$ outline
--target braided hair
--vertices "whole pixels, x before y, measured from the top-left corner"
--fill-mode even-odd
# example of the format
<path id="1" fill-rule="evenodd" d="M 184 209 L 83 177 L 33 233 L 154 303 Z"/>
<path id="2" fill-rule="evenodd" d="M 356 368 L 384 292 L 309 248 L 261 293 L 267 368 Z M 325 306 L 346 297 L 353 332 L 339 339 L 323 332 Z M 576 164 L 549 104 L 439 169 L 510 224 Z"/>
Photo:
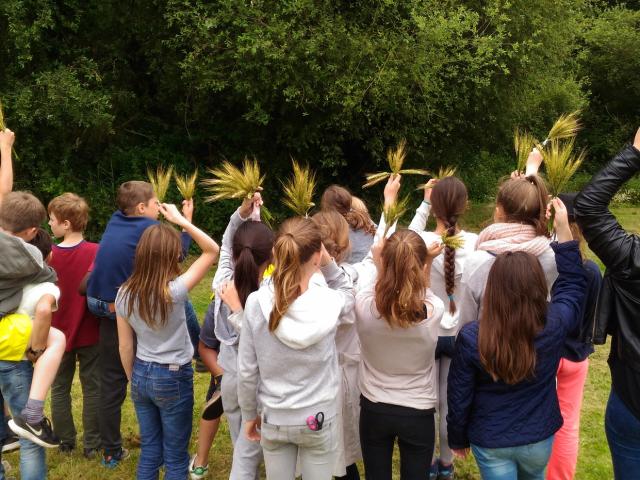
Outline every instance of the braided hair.
<path id="1" fill-rule="evenodd" d="M 462 181 L 456 177 L 445 177 L 438 182 L 433 188 L 431 195 L 431 203 L 434 216 L 444 224 L 447 236 L 455 236 L 458 226 L 458 219 L 465 211 L 467 204 L 468 196 L 466 187 Z M 444 272 L 446 292 L 449 298 L 449 312 L 453 315 L 456 311 L 456 306 L 454 294 L 455 286 L 455 249 L 449 246 L 445 246 L 444 253 Z"/>

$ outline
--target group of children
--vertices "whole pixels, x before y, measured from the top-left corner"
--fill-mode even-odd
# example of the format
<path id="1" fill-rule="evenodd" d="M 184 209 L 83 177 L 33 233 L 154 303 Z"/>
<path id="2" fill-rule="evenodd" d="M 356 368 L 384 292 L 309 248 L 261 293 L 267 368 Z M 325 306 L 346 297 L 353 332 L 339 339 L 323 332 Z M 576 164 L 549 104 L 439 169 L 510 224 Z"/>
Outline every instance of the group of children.
<path id="1" fill-rule="evenodd" d="M 484 479 L 546 478 L 573 479 L 577 459 L 579 415 L 591 344 L 594 312 L 601 279 L 599 269 L 580 254 L 581 233 L 574 223 L 571 195 L 550 200 L 538 171 L 542 158 L 536 150 L 529 157 L 527 176 L 515 173 L 499 186 L 493 223 L 478 235 L 462 230 L 459 222 L 468 204 L 466 185 L 455 176 L 430 181 L 408 230 L 389 225 L 383 214 L 376 226 L 361 201 L 336 184 L 323 191 L 321 209 L 314 216 L 285 219 L 276 232 L 260 221 L 261 192 L 245 199 L 231 217 L 220 246 L 192 222 L 193 202 L 185 200 L 181 208 L 159 202 L 149 182 L 125 181 L 117 191 L 117 207 L 98 245 L 83 239 L 89 208 L 81 197 L 66 192 L 44 207 L 31 193 L 11 192 L 13 132 L 0 132 L 0 317 L 0 394 L 13 415 L 7 426 L 0 421 L 0 439 L 13 446 L 10 431 L 20 436 L 21 479 L 46 478 L 44 446 L 71 452 L 77 447 L 70 393 L 77 361 L 83 394 L 83 454 L 112 469 L 127 458 L 119 426 L 128 383 L 140 431 L 141 448 L 136 478 L 156 480 L 162 467 L 165 479 L 203 479 L 209 474 L 208 456 L 224 410 L 234 447 L 230 479 L 257 479 L 263 463 L 268 479 L 360 479 L 357 463 L 363 459 L 366 479 L 391 479 L 394 444 L 399 444 L 401 479 L 454 479 L 454 456 L 465 456 L 471 448 Z M 188 294 L 217 262 L 211 301 L 198 339 L 190 338 Z M 192 358 L 198 353 L 212 377 L 199 425 L 197 452 L 189 454 L 194 401 Z M 384 189 L 385 207 L 397 203 L 401 175 L 392 175 Z M 203 252 L 184 270 L 181 265 L 193 240 Z M 44 401 L 52 384 L 52 425 L 43 413 Z M 60 243 L 52 246 L 50 234 L 40 228 L 48 213 L 51 230 Z M 554 242 L 546 231 L 553 210 Z M 434 231 L 424 231 L 430 214 L 435 220 Z"/>

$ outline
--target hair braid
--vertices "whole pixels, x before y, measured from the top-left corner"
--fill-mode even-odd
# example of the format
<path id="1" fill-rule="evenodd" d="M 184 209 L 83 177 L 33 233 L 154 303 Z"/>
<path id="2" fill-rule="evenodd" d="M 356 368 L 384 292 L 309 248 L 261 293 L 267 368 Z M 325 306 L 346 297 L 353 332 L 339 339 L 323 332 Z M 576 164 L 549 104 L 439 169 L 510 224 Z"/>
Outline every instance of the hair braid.
<path id="1" fill-rule="evenodd" d="M 444 252 L 444 268 L 446 292 L 449 299 L 449 312 L 453 315 L 456 311 L 456 305 L 454 297 L 455 281 L 455 257 L 456 253 L 454 248 L 446 246 Z M 457 216 L 451 216 L 445 223 L 447 236 L 453 236 L 456 234 L 457 222 Z"/>

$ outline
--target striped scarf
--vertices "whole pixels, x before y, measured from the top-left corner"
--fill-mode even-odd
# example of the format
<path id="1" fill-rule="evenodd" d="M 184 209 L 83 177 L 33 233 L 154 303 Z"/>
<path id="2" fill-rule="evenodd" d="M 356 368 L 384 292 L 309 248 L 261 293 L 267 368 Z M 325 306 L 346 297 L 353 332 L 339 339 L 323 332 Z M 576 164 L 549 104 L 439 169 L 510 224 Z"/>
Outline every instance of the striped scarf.
<path id="1" fill-rule="evenodd" d="M 543 253 L 549 248 L 550 240 L 544 236 L 537 236 L 534 227 L 530 225 L 513 223 L 495 223 L 484 229 L 479 235 L 476 245 L 476 250 L 482 250 L 498 254 L 506 252 L 521 251 L 532 254 L 537 257 Z"/>

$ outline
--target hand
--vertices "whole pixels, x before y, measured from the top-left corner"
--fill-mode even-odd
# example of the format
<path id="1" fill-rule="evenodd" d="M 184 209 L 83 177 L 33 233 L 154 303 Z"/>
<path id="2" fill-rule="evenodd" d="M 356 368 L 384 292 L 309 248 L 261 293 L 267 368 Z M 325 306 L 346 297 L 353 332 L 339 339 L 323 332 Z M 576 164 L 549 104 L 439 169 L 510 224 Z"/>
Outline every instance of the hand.
<path id="1" fill-rule="evenodd" d="M 539 168 L 543 161 L 543 156 L 537 148 L 533 148 L 532 152 L 529 155 L 526 164 L 525 176 L 536 175 L 539 169 Z"/>
<path id="2" fill-rule="evenodd" d="M 182 203 L 182 213 L 186 220 L 190 222 L 191 223 L 192 221 L 194 209 L 194 204 L 193 199 L 185 199 Z"/>
<path id="3" fill-rule="evenodd" d="M 242 307 L 237 290 L 233 281 L 229 281 L 221 286 L 218 291 L 218 293 L 221 299 L 229 308 L 233 313 L 240 311 Z"/>
<path id="4" fill-rule="evenodd" d="M 163 203 L 159 205 L 159 209 L 162 214 L 166 220 L 176 225 L 181 227 L 190 223 L 178 210 L 176 206 L 172 204 Z"/>
<path id="5" fill-rule="evenodd" d="M 324 267 L 329 264 L 333 261 L 333 259 L 326 249 L 323 243 L 321 246 L 321 250 L 320 267 Z"/>
<path id="6" fill-rule="evenodd" d="M 46 349 L 46 345 L 38 348 L 33 348 L 33 345 L 26 350 L 25 355 L 30 362 L 35 363 L 36 363 L 38 359 L 39 359 Z"/>
<path id="7" fill-rule="evenodd" d="M 424 190 L 424 200 L 429 203 L 430 203 L 432 188 L 438 183 L 438 179 L 431 178 L 427 183 Z"/>
<path id="8" fill-rule="evenodd" d="M 525 177 L 523 176 L 525 175 L 521 172 L 517 170 L 515 170 L 510 174 L 510 178 L 513 179 L 517 179 Z"/>
<path id="9" fill-rule="evenodd" d="M 568 213 L 565 204 L 557 197 L 551 200 L 547 206 L 546 217 L 551 219 L 552 208 L 554 213 L 554 227 L 557 239 L 560 243 L 573 240 L 573 238 L 569 224 Z"/>
<path id="10" fill-rule="evenodd" d="M 460 458 L 465 458 L 468 456 L 470 449 L 468 448 L 464 448 L 466 449 L 452 449 L 453 454 L 457 457 Z"/>
<path id="11" fill-rule="evenodd" d="M 435 257 L 439 255 L 443 251 L 445 247 L 444 244 L 438 241 L 434 241 L 436 242 L 431 242 L 427 247 L 427 251 L 428 257 L 434 258 Z"/>
<path id="12" fill-rule="evenodd" d="M 243 219 L 247 219 L 251 217 L 253 212 L 258 208 L 263 205 L 264 202 L 262 200 L 261 193 L 258 191 L 253 194 L 252 198 L 245 198 L 242 203 L 239 211 L 240 215 Z"/>
<path id="13" fill-rule="evenodd" d="M 389 178 L 384 190 L 384 204 L 386 208 L 396 202 L 398 193 L 400 188 L 401 175 L 397 174 L 396 176 L 392 174 Z"/>
<path id="14" fill-rule="evenodd" d="M 373 257 L 373 261 L 378 270 L 381 268 L 382 264 L 382 256 L 381 256 L 385 241 L 385 239 L 383 238 L 371 247 L 372 257 Z"/>
<path id="15" fill-rule="evenodd" d="M 5 131 L 0 131 L 0 150 L 5 151 L 10 150 L 14 144 L 15 136 L 14 132 L 8 129 L 3 130 Z"/>
<path id="16" fill-rule="evenodd" d="M 251 441 L 260 441 L 261 437 L 260 432 L 261 423 L 261 419 L 258 415 L 254 420 L 252 420 L 245 422 L 245 433 L 247 438 Z"/>
<path id="17" fill-rule="evenodd" d="M 633 145 L 636 149 L 640 150 L 640 127 L 636 133 Z"/>

